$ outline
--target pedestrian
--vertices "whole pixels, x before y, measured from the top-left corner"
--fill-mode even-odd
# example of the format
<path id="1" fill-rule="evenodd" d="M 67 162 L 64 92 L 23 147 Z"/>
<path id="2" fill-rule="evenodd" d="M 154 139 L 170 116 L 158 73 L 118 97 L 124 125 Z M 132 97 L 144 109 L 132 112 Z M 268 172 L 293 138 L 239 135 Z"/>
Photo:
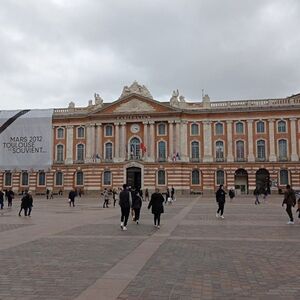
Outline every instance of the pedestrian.
<path id="1" fill-rule="evenodd" d="M 24 215 L 27 216 L 27 213 L 29 205 L 29 196 L 28 191 L 25 191 L 25 193 L 22 197 L 21 199 L 21 203 L 20 210 L 18 215 L 21 216 L 21 213 L 23 209 L 24 211 Z"/>
<path id="2" fill-rule="evenodd" d="M 14 193 L 11 188 L 10 188 L 7 193 L 7 195 L 8 207 L 10 207 L 11 209 L 12 205 L 12 199 L 14 199 Z"/>
<path id="3" fill-rule="evenodd" d="M 104 197 L 103 208 L 108 208 L 109 200 L 109 196 L 108 191 L 105 187 L 103 194 Z"/>
<path id="4" fill-rule="evenodd" d="M 69 204 L 70 208 L 72 205 L 74 208 L 75 204 L 75 201 L 76 193 L 74 189 L 72 189 L 69 193 Z"/>
<path id="5" fill-rule="evenodd" d="M 151 195 L 151 199 L 148 206 L 148 209 L 152 208 L 152 213 L 154 216 L 154 226 L 158 228 L 159 230 L 160 226 L 160 217 L 163 212 L 164 214 L 164 209 L 163 202 L 164 204 L 164 199 L 158 188 L 156 188 L 154 193 Z"/>
<path id="6" fill-rule="evenodd" d="M 259 189 L 260 188 L 256 187 L 253 192 L 253 193 L 255 197 L 255 205 L 260 204 L 259 197 L 260 194 Z"/>
<path id="7" fill-rule="evenodd" d="M 50 195 L 50 199 L 53 199 L 53 190 L 51 190 Z"/>
<path id="8" fill-rule="evenodd" d="M 117 190 L 115 187 L 112 192 L 113 200 L 113 205 L 115 208 L 115 206 L 117 199 Z"/>
<path id="9" fill-rule="evenodd" d="M 166 195 L 165 202 L 166 204 L 169 200 L 170 196 L 170 191 L 168 187 L 166 192 L 165 196 Z"/>
<path id="10" fill-rule="evenodd" d="M 50 191 L 47 187 L 46 192 L 46 199 L 50 199 L 49 198 Z"/>
<path id="11" fill-rule="evenodd" d="M 284 197 L 282 205 L 282 208 L 286 203 L 286 211 L 290 219 L 287 223 L 288 224 L 294 224 L 293 216 L 292 211 L 292 207 L 296 205 L 296 196 L 294 191 L 291 187 L 290 185 L 286 185 L 286 189 L 284 193 Z"/>
<path id="12" fill-rule="evenodd" d="M 144 201 L 143 197 L 143 193 L 142 189 L 139 188 L 139 194 L 142 200 L 143 201 Z"/>
<path id="13" fill-rule="evenodd" d="M 233 189 L 232 188 L 229 190 L 229 194 L 230 200 L 233 200 L 234 196 L 235 198 L 235 193 Z"/>
<path id="14" fill-rule="evenodd" d="M 119 197 L 119 204 L 121 208 L 121 225 L 120 225 L 122 230 L 127 230 L 127 224 L 129 216 L 131 204 L 131 195 L 128 189 L 126 184 L 123 184 L 123 190 L 120 192 Z"/>
<path id="15" fill-rule="evenodd" d="M 300 198 L 298 198 L 298 202 L 297 200 L 298 204 L 297 211 L 295 212 L 298 212 L 298 217 L 300 220 Z"/>
<path id="16" fill-rule="evenodd" d="M 0 209 L 2 210 L 4 206 L 4 194 L 0 189 Z"/>
<path id="17" fill-rule="evenodd" d="M 173 185 L 172 184 L 171 191 L 171 195 L 172 201 L 176 201 L 175 194 L 175 190 Z"/>
<path id="18" fill-rule="evenodd" d="M 139 191 L 134 191 L 132 195 L 132 208 L 134 211 L 134 217 L 133 221 L 137 222 L 135 223 L 138 224 L 139 224 L 140 215 L 140 211 L 142 206 L 142 199 L 140 195 Z"/>
<path id="19" fill-rule="evenodd" d="M 147 187 L 145 190 L 145 201 L 149 201 L 149 192 Z"/>
<path id="20" fill-rule="evenodd" d="M 223 186 L 224 185 L 220 185 L 219 188 L 216 193 L 216 200 L 218 204 L 218 209 L 216 215 L 217 218 L 222 217 L 220 218 L 224 219 L 223 212 L 224 214 L 225 198 L 227 193 L 224 191 Z"/>
<path id="21" fill-rule="evenodd" d="M 27 216 L 29 216 L 30 218 L 31 214 L 31 213 L 33 205 L 33 199 L 31 191 L 28 191 L 28 211 Z"/>
<path id="22" fill-rule="evenodd" d="M 82 193 L 82 192 L 81 188 L 79 188 L 78 193 L 78 194 L 81 199 Z"/>

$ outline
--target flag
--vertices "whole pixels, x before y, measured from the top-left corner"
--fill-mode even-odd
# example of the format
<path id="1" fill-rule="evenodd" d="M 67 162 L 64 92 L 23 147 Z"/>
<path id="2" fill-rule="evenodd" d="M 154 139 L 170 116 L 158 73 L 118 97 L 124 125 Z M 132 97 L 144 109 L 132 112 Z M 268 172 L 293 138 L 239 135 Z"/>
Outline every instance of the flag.
<path id="1" fill-rule="evenodd" d="M 143 155 L 146 151 L 146 147 L 143 142 L 142 144 L 141 142 L 141 147 L 140 145 Z"/>

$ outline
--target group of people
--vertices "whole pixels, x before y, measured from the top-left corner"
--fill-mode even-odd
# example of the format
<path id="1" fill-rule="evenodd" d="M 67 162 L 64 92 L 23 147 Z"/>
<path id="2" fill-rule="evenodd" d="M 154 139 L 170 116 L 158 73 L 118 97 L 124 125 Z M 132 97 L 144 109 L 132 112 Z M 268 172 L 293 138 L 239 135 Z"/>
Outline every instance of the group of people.
<path id="1" fill-rule="evenodd" d="M 24 216 L 31 216 L 31 213 L 33 205 L 33 199 L 31 191 L 25 191 L 25 192 L 21 199 L 21 205 L 20 210 L 18 215 L 21 216 L 21 213 L 24 209 Z"/>
<path id="2" fill-rule="evenodd" d="M 13 189 L 11 189 L 2 191 L 0 189 L 0 209 L 3 209 L 4 207 L 4 199 L 8 200 L 7 201 L 8 207 L 11 208 L 12 206 L 12 202 L 15 196 L 15 193 L 11 190 Z"/>

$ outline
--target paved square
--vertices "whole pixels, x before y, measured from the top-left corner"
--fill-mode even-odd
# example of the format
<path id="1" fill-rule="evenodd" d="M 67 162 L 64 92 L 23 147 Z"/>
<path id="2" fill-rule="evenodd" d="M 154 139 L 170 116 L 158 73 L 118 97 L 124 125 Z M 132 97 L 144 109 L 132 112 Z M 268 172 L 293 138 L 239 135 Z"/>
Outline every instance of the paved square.
<path id="1" fill-rule="evenodd" d="M 0 300 L 25 299 L 106 299 L 281 299 L 300 299 L 300 223 L 294 211 L 295 225 L 285 225 L 288 219 L 285 211 L 281 206 L 281 197 L 274 195 L 259 206 L 254 205 L 252 197 L 240 197 L 226 203 L 224 220 L 215 218 L 216 204 L 213 197 L 178 197 L 177 201 L 171 205 L 166 205 L 160 230 L 154 229 L 152 216 L 144 202 L 139 226 L 129 221 L 128 231 L 121 231 L 119 224 L 119 207 L 103 209 L 98 199 L 86 197 L 78 199 L 74 208 L 69 208 L 65 198 L 49 200 L 35 197 L 32 217 L 18 217 L 17 199 L 12 209 L 6 208 L 0 212 Z"/>

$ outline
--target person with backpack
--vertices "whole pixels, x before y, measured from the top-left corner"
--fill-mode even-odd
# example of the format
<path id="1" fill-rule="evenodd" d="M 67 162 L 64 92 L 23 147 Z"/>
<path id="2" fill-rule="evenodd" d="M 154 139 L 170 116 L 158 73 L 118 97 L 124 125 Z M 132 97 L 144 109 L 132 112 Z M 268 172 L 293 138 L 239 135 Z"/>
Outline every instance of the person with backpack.
<path id="1" fill-rule="evenodd" d="M 132 208 L 134 211 L 134 217 L 133 221 L 134 221 L 137 223 L 135 224 L 139 224 L 140 215 L 140 211 L 142 206 L 142 199 L 138 190 L 137 190 L 132 193 Z"/>
<path id="2" fill-rule="evenodd" d="M 284 193 L 284 198 L 282 204 L 282 208 L 286 203 L 286 211 L 290 219 L 287 223 L 288 224 L 294 224 L 294 221 L 292 211 L 292 206 L 293 208 L 296 204 L 296 196 L 294 191 L 291 187 L 290 185 L 286 185 L 286 189 Z"/>
<path id="3" fill-rule="evenodd" d="M 221 217 L 220 218 L 224 219 L 223 212 L 224 214 L 225 198 L 227 193 L 224 191 L 223 186 L 224 185 L 220 185 L 219 188 L 216 193 L 216 201 L 218 204 L 218 209 L 216 215 L 217 218 Z"/>
<path id="4" fill-rule="evenodd" d="M 127 230 L 127 224 L 129 216 L 131 204 L 131 192 L 127 189 L 127 185 L 125 184 L 123 184 L 123 190 L 120 192 L 119 197 L 119 204 L 121 208 L 121 228 L 123 231 Z"/>
<path id="5" fill-rule="evenodd" d="M 152 213 L 154 216 L 154 226 L 158 228 L 159 230 L 160 226 L 160 217 L 163 212 L 164 214 L 164 208 L 163 204 L 164 202 L 164 198 L 162 194 L 160 193 L 158 188 L 156 188 L 154 193 L 151 195 L 151 199 L 148 206 L 148 209 L 152 208 Z"/>

